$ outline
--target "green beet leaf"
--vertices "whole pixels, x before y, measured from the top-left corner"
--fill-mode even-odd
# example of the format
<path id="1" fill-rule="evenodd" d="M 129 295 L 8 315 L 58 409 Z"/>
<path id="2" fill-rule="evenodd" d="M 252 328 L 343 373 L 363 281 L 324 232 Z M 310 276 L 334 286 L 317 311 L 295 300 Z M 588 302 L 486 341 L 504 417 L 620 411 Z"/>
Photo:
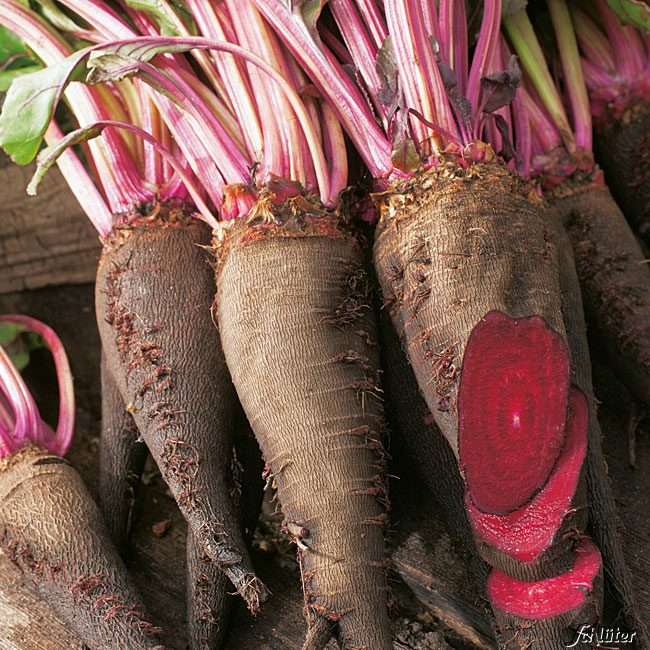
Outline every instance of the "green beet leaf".
<path id="1" fill-rule="evenodd" d="M 87 51 L 81 51 L 56 64 L 35 72 L 17 77 L 10 86 L 0 116 L 0 145 L 17 164 L 28 164 L 34 159 L 38 151 L 57 104 L 65 88 L 70 81 L 83 79 L 87 70 L 86 65 Z"/>
<path id="2" fill-rule="evenodd" d="M 609 6 L 619 17 L 623 23 L 630 24 L 645 31 L 650 31 L 650 4 L 644 0 L 608 0 Z"/>
<path id="3" fill-rule="evenodd" d="M 187 29 L 190 34 L 194 35 L 198 34 L 198 30 L 195 24 L 191 14 L 179 0 L 126 0 L 126 4 L 137 11 L 141 11 L 149 15 L 159 28 L 161 35 L 166 36 L 180 36 L 175 18 L 180 19 Z"/>

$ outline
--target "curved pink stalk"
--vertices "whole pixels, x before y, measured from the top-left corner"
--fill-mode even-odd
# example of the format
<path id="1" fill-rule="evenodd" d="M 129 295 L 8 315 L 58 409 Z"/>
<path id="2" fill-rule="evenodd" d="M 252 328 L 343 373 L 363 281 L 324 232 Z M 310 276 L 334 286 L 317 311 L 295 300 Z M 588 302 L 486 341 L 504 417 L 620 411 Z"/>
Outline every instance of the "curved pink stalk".
<path id="1" fill-rule="evenodd" d="M 76 13 L 97 30 L 101 34 L 102 40 L 111 40 L 116 33 L 123 33 L 128 32 L 133 33 L 127 22 L 122 19 L 117 12 L 110 8 L 104 0 L 58 0 L 64 5 Z"/>
<path id="2" fill-rule="evenodd" d="M 252 98 L 249 82 L 241 70 L 238 62 L 233 56 L 214 54 L 214 59 L 225 87 L 229 99 L 239 119 L 239 123 L 245 138 L 250 156 L 255 160 L 259 159 L 263 150 L 262 131 L 258 114 Z M 192 13 L 201 31 L 205 36 L 214 40 L 231 40 L 227 35 L 221 23 L 219 16 L 212 3 L 205 0 L 187 0 L 187 6 Z"/>
<path id="3" fill-rule="evenodd" d="M 94 50 L 119 47 L 125 45 L 139 44 L 144 48 L 174 44 L 191 48 L 202 48 L 231 53 L 256 66 L 266 73 L 277 85 L 285 95 L 304 133 L 310 153 L 312 157 L 322 199 L 325 200 L 329 193 L 329 177 L 326 160 L 315 128 L 310 119 L 302 99 L 286 78 L 259 56 L 235 44 L 231 43 L 216 41 L 202 37 L 139 37 L 117 40 L 94 47 Z"/>
<path id="4" fill-rule="evenodd" d="M 189 164 L 196 177 L 200 179 L 205 179 L 204 188 L 210 199 L 217 208 L 221 205 L 225 181 L 217 163 L 209 152 L 210 142 L 206 142 L 195 120 L 173 103 L 170 99 L 159 93 L 152 93 L 152 99 L 160 111 L 165 113 L 166 124 L 175 142 Z M 164 166 L 171 168 L 167 161 L 163 159 Z"/>
<path id="5" fill-rule="evenodd" d="M 503 38 L 499 35 L 497 45 L 493 50 L 491 58 L 485 71 L 485 75 L 491 75 L 503 71 L 506 67 L 505 59 L 504 55 L 510 56 L 509 49 Z M 493 146 L 496 151 L 501 151 L 504 146 L 504 136 L 497 127 L 495 119 L 484 115 L 488 135 L 487 139 L 483 138 Z M 512 142 L 512 117 L 510 104 L 497 109 L 494 114 L 501 117 L 507 126 L 507 136 Z M 482 134 L 478 130 L 476 136 L 480 138 Z"/>
<path id="6" fill-rule="evenodd" d="M 225 88 L 223 80 L 216 67 L 214 62 L 206 52 L 198 50 L 191 52 L 209 82 L 217 93 L 221 96 L 225 96 Z M 155 36 L 160 32 L 151 19 L 145 13 L 127 7 L 127 12 L 137 25 L 142 34 Z M 173 25 L 178 35 L 183 36 L 190 36 L 192 35 L 179 15 L 174 9 L 169 0 L 158 0 L 160 7 L 164 9 L 167 17 Z"/>
<path id="7" fill-rule="evenodd" d="M 520 98 L 520 106 L 523 111 L 528 114 L 531 127 L 539 140 L 545 152 L 551 151 L 562 144 L 560 132 L 541 106 L 541 100 L 531 94 L 533 92 L 522 86 L 519 88 L 517 93 Z"/>
<path id="8" fill-rule="evenodd" d="M 210 138 L 211 150 L 214 146 L 214 157 L 227 183 L 236 182 L 248 177 L 248 171 L 249 163 L 239 148 L 227 132 L 222 123 L 208 107 L 202 99 L 194 90 L 190 84 L 186 82 L 180 74 L 173 76 L 169 75 L 148 63 L 141 62 L 137 64 L 141 78 L 170 99 L 171 98 L 199 123 L 204 127 L 206 136 Z"/>
<path id="9" fill-rule="evenodd" d="M 613 100 L 617 94 L 615 74 L 611 74 L 600 67 L 591 63 L 588 59 L 582 58 L 581 61 L 583 71 L 588 89 L 598 91 L 610 88 L 613 91 L 611 97 Z"/>
<path id="10" fill-rule="evenodd" d="M 31 48 L 42 61 L 47 64 L 57 63 L 71 54 L 69 47 L 54 33 L 49 28 L 38 15 L 25 8 L 15 0 L 0 0 L 0 23 L 12 31 Z M 99 177 L 109 203 L 113 212 L 120 212 L 128 209 L 134 201 L 124 193 L 124 187 L 118 180 L 119 169 L 111 161 L 105 143 L 97 141 L 90 144 L 94 163 L 99 173 Z M 101 117 L 94 90 L 75 84 L 67 88 L 65 95 L 81 126 Z"/>
<path id="11" fill-rule="evenodd" d="M 98 142 L 93 145 L 93 154 L 97 166 L 101 173 L 101 180 L 114 213 L 127 210 L 135 203 L 151 199 L 150 193 L 143 191 L 140 177 L 122 141 L 109 139 L 108 146 Z M 1 0 L 0 23 L 4 24 L 15 33 L 47 64 L 56 63 L 70 55 L 70 49 L 36 14 L 23 7 L 14 0 Z M 66 96 L 74 113 L 82 126 L 87 122 L 102 118 L 106 110 L 94 89 L 72 86 L 66 90 Z"/>
<path id="12" fill-rule="evenodd" d="M 607 38 L 593 21 L 590 16 L 578 8 L 571 6 L 570 8 L 574 27 L 580 47 L 586 58 L 593 64 L 598 66 L 611 73 L 614 73 L 616 69 L 613 50 Z"/>
<path id="13" fill-rule="evenodd" d="M 264 146 L 262 162 L 262 175 L 275 174 L 284 178 L 290 178 L 294 151 L 300 155 L 301 145 L 299 134 L 284 117 L 290 109 L 283 94 L 275 84 L 269 84 L 268 79 L 258 67 L 249 65 L 248 69 L 253 94 L 260 112 L 264 106 L 268 111 L 262 122 L 264 138 Z M 275 35 L 271 33 L 268 27 L 262 20 L 258 11 L 252 3 L 235 0 L 225 0 L 236 36 L 236 40 L 243 47 L 261 57 L 287 79 L 289 78 L 282 59 L 274 45 Z"/>
<path id="14" fill-rule="evenodd" d="M 312 34 L 302 20 L 293 15 L 283 0 L 254 0 L 255 4 L 266 19 L 282 37 L 286 45 L 307 72 L 321 93 L 330 100 L 331 105 L 348 134 L 352 139 L 374 177 L 384 177 L 392 171 L 390 143 L 377 124 L 370 108 L 358 87 L 349 78 L 344 70 L 335 58 L 325 47 L 315 42 Z"/>
<path id="15" fill-rule="evenodd" d="M 109 128 L 124 129 L 133 133 L 155 147 L 158 152 L 168 163 L 184 184 L 201 215 L 203 219 L 211 228 L 217 228 L 217 222 L 210 209 L 203 199 L 201 191 L 197 186 L 194 181 L 174 155 L 150 134 L 139 127 L 127 123 L 111 120 L 99 120 L 88 127 L 102 129 Z"/>
<path id="16" fill-rule="evenodd" d="M 34 412 L 36 422 L 32 432 L 48 450 L 61 456 L 66 454 L 72 441 L 75 419 L 75 401 L 72 374 L 64 347 L 60 339 L 53 329 L 36 319 L 27 316 L 10 314 L 0 316 L 0 322 L 14 323 L 23 327 L 27 330 L 36 333 L 42 338 L 52 355 L 55 366 L 59 391 L 59 413 L 55 436 L 51 439 L 44 439 L 43 434 L 48 433 L 49 427 L 44 427 L 34 403 Z"/>
<path id="17" fill-rule="evenodd" d="M 57 164 L 70 189 L 95 228 L 101 236 L 107 235 L 112 227 L 113 215 L 79 158 L 73 150 L 69 149 L 58 159 Z M 63 137 L 63 133 L 53 120 L 46 131 L 45 138 L 47 144 L 52 144 Z"/>
<path id="18" fill-rule="evenodd" d="M 216 206 L 220 205 L 224 183 L 219 168 L 211 157 L 209 150 L 210 143 L 203 133 L 196 133 L 197 124 L 182 113 L 171 100 L 148 88 L 148 93 L 174 137 L 193 170 L 199 178 L 204 178 L 212 180 L 206 186 L 206 190 Z M 103 41 L 138 37 L 132 28 L 114 11 L 101 0 L 61 0 L 61 3 L 76 13 L 95 28 L 101 35 Z M 110 169 L 99 169 L 99 175 L 103 182 L 104 175 L 112 173 Z M 103 143 L 94 141 L 90 143 L 91 149 Z M 83 100 L 78 104 L 83 107 Z M 171 60 L 178 63 L 172 56 Z M 69 87 L 68 92 L 74 89 Z"/>
<path id="19" fill-rule="evenodd" d="M 376 66 L 376 60 L 379 49 L 370 36 L 353 0 L 330 0 L 330 6 L 334 17 L 345 42 L 348 52 L 359 71 L 372 98 L 376 109 L 382 117 L 386 118 L 386 108 L 376 100 L 382 86 Z"/>
<path id="20" fill-rule="evenodd" d="M 354 65 L 354 61 L 349 51 L 343 41 L 339 38 L 339 34 L 335 34 L 327 25 L 319 25 L 318 33 L 323 42 L 330 50 L 339 61 L 341 64 L 352 66 Z"/>
<path id="21" fill-rule="evenodd" d="M 190 85 L 196 95 L 198 95 L 201 101 L 205 103 L 228 134 L 228 136 L 241 152 L 247 152 L 248 150 L 244 140 L 244 135 L 238 120 L 234 114 L 230 111 L 230 107 L 226 101 L 219 97 L 195 75 L 194 71 L 190 70 L 179 70 L 178 74 L 186 83 Z M 248 153 L 249 159 L 258 159 Z"/>
<path id="22" fill-rule="evenodd" d="M 492 58 L 494 50 L 497 46 L 499 37 L 499 27 L 501 22 L 502 4 L 501 0 L 485 0 L 483 7 L 484 13 L 477 46 L 474 54 L 470 71 L 467 89 L 467 97 L 475 111 L 478 106 L 481 87 L 481 80 L 486 73 L 487 68 Z"/>
<path id="23" fill-rule="evenodd" d="M 40 431 L 40 417 L 35 403 L 28 389 L 5 350 L 0 345 L 0 391 L 3 395 L 5 404 L 13 411 L 13 427 L 10 427 L 10 435 L 3 440 L 4 445 L 12 452 L 24 444 L 31 436 Z M 7 410 L 5 405 L 3 412 Z"/>
<path id="24" fill-rule="evenodd" d="M 160 115 L 155 105 L 150 99 L 147 86 L 138 79 L 134 83 L 130 83 L 130 92 L 123 92 L 128 86 L 120 85 L 124 98 L 129 104 L 129 118 L 150 133 L 159 140 L 163 138 L 162 131 L 165 127 L 162 122 Z M 149 187 L 158 187 L 165 183 L 162 162 L 151 145 L 138 141 L 141 147 L 141 158 L 144 178 Z"/>
<path id="25" fill-rule="evenodd" d="M 321 106 L 323 114 L 323 136 L 327 158 L 331 161 L 330 168 L 331 185 L 328 200 L 329 204 L 334 205 L 340 193 L 348 184 L 348 159 L 346 149 L 346 144 L 341 126 L 333 110 L 327 102 L 323 102 Z"/>
<path id="26" fill-rule="evenodd" d="M 382 15 L 379 4 L 376 0 L 355 0 L 358 8 L 365 22 L 369 32 L 374 41 L 376 49 L 380 49 L 388 34 L 388 31 L 384 17 Z"/>
<path id="27" fill-rule="evenodd" d="M 4 391 L 1 380 L 0 383 L 0 459 L 12 454 L 14 450 L 13 445 L 13 434 L 15 426 L 13 411 Z"/>
<path id="28" fill-rule="evenodd" d="M 174 199 L 185 202 L 189 201 L 189 193 L 182 180 L 177 174 L 173 173 L 172 175 L 166 183 L 160 187 L 159 194 L 162 201 Z"/>
<path id="29" fill-rule="evenodd" d="M 433 89 L 429 67 L 433 52 L 430 43 L 424 42 L 423 17 L 418 3 L 411 0 L 386 0 L 385 6 L 387 22 L 399 72 L 399 79 L 403 90 L 407 108 L 416 110 L 428 122 L 438 122 L 437 107 L 432 96 Z M 429 140 L 429 132 L 422 121 L 415 120 L 411 123 L 414 139 L 421 144 Z M 434 136 L 435 150 L 440 149 L 440 144 Z"/>
<path id="30" fill-rule="evenodd" d="M 442 57 L 455 73 L 458 90 L 461 96 L 465 96 L 468 82 L 468 48 L 467 19 L 465 7 L 465 3 L 454 0 L 440 0 L 440 36 Z"/>
<path id="31" fill-rule="evenodd" d="M 613 50 L 617 68 L 627 81 L 634 81 L 638 75 L 643 73 L 645 64 L 645 50 L 644 45 L 636 30 L 632 27 L 624 26 L 616 15 L 608 6 L 606 0 L 594 0 L 599 15 L 606 30 L 609 42 Z"/>
<path id="32" fill-rule="evenodd" d="M 441 42 L 442 38 L 439 27 L 439 20 L 435 2 L 431 2 L 430 0 L 419 0 L 418 3 L 422 18 L 421 24 L 425 34 L 434 38 L 439 43 Z"/>

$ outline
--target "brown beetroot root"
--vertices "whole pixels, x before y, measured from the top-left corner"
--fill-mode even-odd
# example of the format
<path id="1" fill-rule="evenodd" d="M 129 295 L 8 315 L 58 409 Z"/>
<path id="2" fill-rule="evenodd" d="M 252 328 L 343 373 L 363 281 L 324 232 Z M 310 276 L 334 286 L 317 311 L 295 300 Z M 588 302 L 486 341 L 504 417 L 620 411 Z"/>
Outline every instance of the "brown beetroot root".
<path id="1" fill-rule="evenodd" d="M 464 483 L 453 451 L 433 420 L 430 412 L 419 390 L 417 382 L 393 325 L 385 311 L 380 316 L 383 380 L 386 396 L 386 412 L 391 431 L 391 454 L 394 458 L 404 450 L 406 454 L 401 463 L 402 471 L 409 471 L 409 464 L 417 471 L 417 475 L 441 509 L 447 527 L 455 539 L 462 543 L 472 562 L 472 576 L 482 588 L 487 573 L 485 564 L 479 560 L 464 505 Z"/>
<path id="2" fill-rule="evenodd" d="M 105 514 L 112 537 L 122 552 L 126 550 L 137 489 L 144 467 L 147 451 L 131 415 L 127 412 L 118 389 L 102 359 L 102 396 L 103 416 L 101 489 Z M 209 559 L 189 528 L 186 542 L 187 592 L 186 596 L 189 647 L 195 650 L 212 650 L 222 646 L 226 635 L 232 602 L 230 581 L 214 562 Z M 235 493 L 246 540 L 250 542 L 260 510 L 262 495 L 262 465 L 258 448 L 242 412 L 239 419 L 232 463 L 234 484 L 231 493 Z"/>
<path id="3" fill-rule="evenodd" d="M 126 550 L 137 489 L 144 467 L 147 451 L 131 415 L 127 412 L 118 389 L 102 358 L 102 390 L 103 426 L 101 450 L 102 470 L 100 474 L 103 510 L 113 539 L 122 553 Z M 209 559 L 189 528 L 186 543 L 188 642 L 193 650 L 211 650 L 221 647 L 225 638 L 232 603 L 230 581 L 214 562 Z M 262 495 L 262 465 L 258 448 L 242 412 L 239 419 L 235 444 L 236 453 L 233 457 L 233 492 L 237 493 L 245 539 L 250 542 L 260 510 Z"/>
<path id="4" fill-rule="evenodd" d="M 208 245 L 211 237 L 207 228 L 177 212 L 163 210 L 158 217 L 117 229 L 105 244 L 98 270 L 96 293 L 97 318 L 106 362 L 106 371 L 118 388 L 124 410 L 128 410 L 178 504 L 202 552 L 222 570 L 245 600 L 252 611 L 256 611 L 266 594 L 264 587 L 255 577 L 242 534 L 235 505 L 231 497 L 230 465 L 238 408 L 235 393 L 220 348 L 216 344 L 210 310 L 214 289 L 213 274 L 201 245 Z M 105 444 L 118 450 L 114 453 L 108 450 L 103 456 L 128 457 L 130 453 L 119 450 L 125 432 L 118 427 L 112 431 L 116 438 L 106 437 Z M 122 508 L 124 490 L 104 491 L 103 504 L 106 512 Z M 124 468 L 128 464 L 121 460 L 113 465 Z M 101 481 L 105 487 L 110 479 Z"/>
<path id="5" fill-rule="evenodd" d="M 428 172 L 378 198 L 382 216 L 375 241 L 374 260 L 381 286 L 394 323 L 403 340 L 418 383 L 432 415 L 464 467 L 467 507 L 482 503 L 484 518 L 496 519 L 505 531 L 513 517 L 521 519 L 544 497 L 553 477 L 554 453 L 563 454 L 556 439 L 561 419 L 567 418 L 567 406 L 544 401 L 555 391 L 557 380 L 568 381 L 568 349 L 563 318 L 558 254 L 552 226 L 546 219 L 540 202 L 529 193 L 525 184 L 498 165 L 476 165 L 467 170 L 444 168 Z M 599 612 L 598 582 L 599 555 L 591 555 L 589 588 L 569 589 L 582 530 L 564 530 L 574 511 L 566 508 L 544 543 L 526 558 L 497 539 L 489 544 L 501 553 L 486 554 L 483 543 L 483 557 L 495 567 L 489 577 L 505 576 L 502 581 L 513 594 L 523 593 L 516 581 L 525 583 L 562 578 L 567 587 L 564 602 L 567 615 L 587 606 Z M 498 365 L 500 347 L 516 356 L 518 347 L 511 349 L 511 338 L 533 336 L 520 351 L 535 350 L 537 337 L 555 350 L 558 370 L 550 373 L 526 356 L 521 357 L 523 366 L 532 368 L 533 376 L 520 375 L 495 395 L 488 376 L 464 393 L 471 403 L 459 407 L 459 389 L 470 335 L 477 334 L 472 372 L 491 367 L 482 363 L 478 338 L 479 325 L 495 331 L 485 335 L 485 349 Z M 543 402 L 522 413 L 529 425 L 539 423 L 549 431 L 548 446 L 540 451 L 537 436 L 521 437 L 518 409 L 513 410 L 512 427 L 518 450 L 498 449 L 505 443 L 497 431 L 484 439 L 481 434 L 495 408 L 498 425 L 500 403 L 504 404 L 534 380 L 530 398 L 537 394 Z M 566 637 L 568 616 L 551 608 L 543 615 L 545 627 L 554 630 L 516 647 L 547 648 L 545 638 Z M 513 596 L 512 611 L 522 612 L 514 617 L 516 630 L 530 628 L 537 603 Z M 459 414 L 470 412 L 476 421 L 472 440 L 468 434 L 459 449 Z M 539 482 L 536 492 L 521 458 L 529 458 Z M 514 624 L 500 614 L 498 601 L 490 596 L 502 630 Z M 576 486 L 572 498 L 579 498 L 584 475 L 575 475 Z M 549 406 L 558 411 L 555 423 L 546 424 Z M 516 491 L 499 487 L 500 474 Z M 462 378 L 466 386 L 472 386 L 471 375 Z M 478 538 L 477 519 L 470 520 Z M 586 438 L 586 416 L 581 435 Z M 507 335 L 494 334 L 502 329 Z"/>
<path id="6" fill-rule="evenodd" d="M 635 237 L 607 188 L 603 186 L 583 185 L 575 187 L 568 187 L 554 198 L 552 202 L 567 230 L 574 252 L 575 262 L 582 291 L 586 316 L 595 340 L 602 349 L 621 379 L 635 396 L 646 404 L 650 404 L 650 267 Z"/>
<path id="7" fill-rule="evenodd" d="M 187 530 L 186 551 L 187 575 L 186 594 L 189 647 L 193 650 L 213 650 L 222 647 L 227 630 L 227 625 L 230 615 L 232 600 L 228 593 L 230 582 L 218 566 L 207 557 L 190 529 Z"/>
<path id="8" fill-rule="evenodd" d="M 118 387 L 107 368 L 105 356 L 102 354 L 101 367 L 102 391 L 102 429 L 100 449 L 100 506 L 113 541 L 120 552 L 125 552 L 130 532 L 137 489 L 148 453 L 131 414 L 127 411 Z"/>
<path id="9" fill-rule="evenodd" d="M 561 214 L 550 215 L 558 224 L 557 237 L 561 273 L 562 307 L 572 359 L 572 379 L 587 397 L 590 411 L 589 445 L 587 467 L 587 474 L 591 527 L 595 540 L 602 552 L 605 571 L 605 584 L 622 607 L 628 628 L 637 632 L 640 647 L 650 646 L 647 624 L 648 613 L 639 610 L 633 587 L 633 580 L 624 558 L 620 531 L 620 522 L 602 450 L 602 433 L 598 419 L 592 381 L 592 369 L 587 340 L 587 330 L 582 303 L 581 287 L 578 276 L 570 239 L 562 226 Z"/>
<path id="10" fill-rule="evenodd" d="M 650 245 L 650 103 L 642 100 L 628 108 L 621 118 L 604 120 L 595 124 L 595 151 L 598 162 L 605 172 L 607 183 L 628 220 L 646 243 Z"/>
<path id="11" fill-rule="evenodd" d="M 125 568 L 112 544 L 98 509 L 77 473 L 65 460 L 34 447 L 27 447 L 0 463 L 0 547 L 34 583 L 41 595 L 92 650 L 111 650 L 115 648 L 162 649 L 159 630 L 147 618 L 140 599 L 129 579 Z"/>
<path id="12" fill-rule="evenodd" d="M 102 357 L 102 424 L 100 486 L 102 510 L 113 540 L 121 553 L 126 553 L 137 492 L 148 452 L 131 415 L 127 411 L 118 389 Z M 186 543 L 186 598 L 189 647 L 193 650 L 208 650 L 221 647 L 226 633 L 231 606 L 228 594 L 230 582 L 217 565 L 208 558 L 189 528 Z"/>
<path id="13" fill-rule="evenodd" d="M 526 197 L 524 184 L 496 165 L 477 166 L 456 177 L 415 177 L 413 186 L 379 199 L 383 214 L 375 239 L 374 260 L 385 301 L 399 335 L 406 343 L 406 351 L 422 393 L 433 416 L 456 454 L 458 449 L 457 393 L 464 350 L 471 331 L 490 310 L 498 310 L 516 317 L 538 314 L 558 333 L 564 334 L 561 306 L 557 252 L 553 247 L 553 224 L 545 224 L 541 211 L 541 202 L 535 205 Z"/>
<path id="14" fill-rule="evenodd" d="M 224 351 L 238 393 L 276 485 L 287 532 L 298 545 L 309 630 L 305 648 L 312 650 L 324 647 L 333 630 L 344 649 L 387 650 L 392 647 L 387 614 L 387 591 L 383 531 L 387 508 L 383 474 L 383 411 L 378 376 L 378 348 L 368 280 L 359 243 L 330 216 L 301 215 L 282 225 L 233 225 L 218 251 L 218 319 Z"/>
<path id="15" fill-rule="evenodd" d="M 228 580 L 215 563 L 210 560 L 195 539 L 189 528 L 186 545 L 187 569 L 187 613 L 190 647 L 194 650 L 213 650 L 222 647 L 228 629 L 227 625 L 233 602 L 232 591 Z M 240 515 L 243 532 L 247 543 L 251 542 L 261 507 L 263 492 L 263 465 L 258 447 L 249 426 L 242 413 L 238 424 L 232 472 L 234 480 L 233 490 L 235 501 Z"/>

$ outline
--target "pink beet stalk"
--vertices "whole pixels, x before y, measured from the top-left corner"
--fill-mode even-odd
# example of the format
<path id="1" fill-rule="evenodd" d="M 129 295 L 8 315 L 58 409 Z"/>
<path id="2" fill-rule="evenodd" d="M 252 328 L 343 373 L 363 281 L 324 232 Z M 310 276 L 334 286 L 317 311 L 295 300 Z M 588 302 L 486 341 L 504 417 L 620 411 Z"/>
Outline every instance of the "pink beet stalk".
<path id="1" fill-rule="evenodd" d="M 549 0 L 548 4 L 557 40 L 563 70 L 563 74 L 571 105 L 577 147 L 588 151 L 592 150 L 592 130 L 590 106 L 576 38 L 566 0 Z"/>
<path id="2" fill-rule="evenodd" d="M 467 19 L 463 8 L 452 2 L 442 2 L 438 11 L 435 3 L 412 0 L 391 0 L 381 3 L 364 0 L 336 0 L 331 3 L 332 14 L 346 43 L 347 54 L 362 77 L 367 94 L 352 84 L 316 31 L 304 23 L 300 10 L 291 11 L 279 0 L 254 0 L 261 12 L 292 51 L 318 89 L 327 99 L 373 175 L 377 179 L 399 178 L 410 174 L 421 163 L 428 165 L 435 164 L 442 152 L 452 149 L 469 158 L 485 155 L 483 145 L 475 146 L 481 139 L 489 139 L 486 127 L 495 135 L 492 119 L 483 118 L 481 78 L 497 71 L 500 64 L 498 30 L 501 12 L 501 0 L 486 3 L 478 44 L 471 67 L 468 60 Z M 381 55 L 395 66 L 396 80 L 384 79 L 368 57 L 374 56 L 379 61 L 380 48 L 384 50 Z M 440 63 L 446 64 L 455 78 L 453 92 L 445 87 L 447 73 L 441 69 Z M 404 169 L 404 156 L 410 146 L 416 154 L 408 156 L 412 169 Z M 381 130 L 370 114 L 375 108 L 382 119 Z M 510 119 L 509 109 L 499 112 L 509 125 Z M 502 136 L 493 136 L 498 150 Z"/>
<path id="3" fill-rule="evenodd" d="M 14 453 L 23 446 L 30 443 L 43 447 L 52 453 L 61 456 L 66 454 L 71 444 L 74 431 L 75 405 L 72 377 L 68 360 L 62 342 L 53 330 L 43 323 L 31 317 L 20 315 L 0 315 L 0 322 L 10 323 L 18 325 L 24 330 L 38 334 L 52 354 L 55 365 L 59 392 L 59 414 L 56 429 L 53 435 L 47 424 L 42 420 L 35 402 L 28 389 L 5 350 L 0 347 L 0 436 L 3 456 Z"/>
<path id="4" fill-rule="evenodd" d="M 597 122 L 610 117 L 618 119 L 626 109 L 636 101 L 646 101 L 650 94 L 650 85 L 647 78 L 647 71 L 650 64 L 649 50 L 637 30 L 630 26 L 623 25 L 605 1 L 599 1 L 595 5 L 599 24 L 588 14 L 577 7 L 570 6 L 578 43 L 583 58 L 582 65 L 588 89 L 591 108 L 594 118 Z"/>

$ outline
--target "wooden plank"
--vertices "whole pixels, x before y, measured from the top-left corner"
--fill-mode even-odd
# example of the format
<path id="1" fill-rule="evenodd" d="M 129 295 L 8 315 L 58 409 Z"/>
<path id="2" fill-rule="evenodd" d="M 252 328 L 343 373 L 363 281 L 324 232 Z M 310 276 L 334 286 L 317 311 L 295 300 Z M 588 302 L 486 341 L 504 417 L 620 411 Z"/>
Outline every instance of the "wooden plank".
<path id="1" fill-rule="evenodd" d="M 0 154 L 0 294 L 52 285 L 89 282 L 94 279 L 99 249 L 99 241 L 96 232 L 72 195 L 58 169 L 52 169 L 45 178 L 36 197 L 27 197 L 25 189 L 33 172 L 33 166 L 21 167 L 11 164 L 5 156 Z"/>

